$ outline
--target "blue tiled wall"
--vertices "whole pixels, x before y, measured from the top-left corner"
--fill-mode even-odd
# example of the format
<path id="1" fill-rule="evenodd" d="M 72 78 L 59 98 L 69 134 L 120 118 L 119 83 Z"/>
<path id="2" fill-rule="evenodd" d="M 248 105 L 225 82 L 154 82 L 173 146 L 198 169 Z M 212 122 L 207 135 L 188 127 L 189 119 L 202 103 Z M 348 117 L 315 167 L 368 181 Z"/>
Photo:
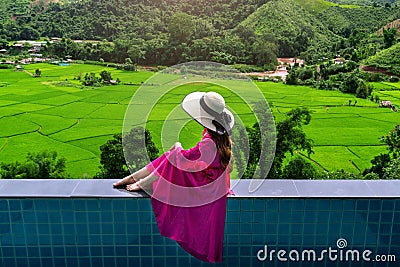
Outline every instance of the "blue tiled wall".
<path id="1" fill-rule="evenodd" d="M 225 228 L 224 259 L 222 264 L 205 264 L 188 255 L 175 242 L 160 236 L 148 198 L 2 198 L 0 202 L 0 267 L 25 266 L 78 266 L 82 267 L 143 266 L 303 266 L 400 266 L 400 199 L 368 199 L 280 198 L 229 198 Z M 257 252 L 267 245 L 269 250 L 275 249 L 294 250 L 314 249 L 318 252 L 329 247 L 338 249 L 336 242 L 340 238 L 347 240 L 347 247 L 342 249 L 372 250 L 371 259 L 377 254 L 396 255 L 396 263 L 390 263 L 358 261 L 331 261 L 327 259 L 317 262 L 301 261 L 297 262 L 293 261 L 282 262 L 277 259 L 261 261 L 257 260 Z"/>

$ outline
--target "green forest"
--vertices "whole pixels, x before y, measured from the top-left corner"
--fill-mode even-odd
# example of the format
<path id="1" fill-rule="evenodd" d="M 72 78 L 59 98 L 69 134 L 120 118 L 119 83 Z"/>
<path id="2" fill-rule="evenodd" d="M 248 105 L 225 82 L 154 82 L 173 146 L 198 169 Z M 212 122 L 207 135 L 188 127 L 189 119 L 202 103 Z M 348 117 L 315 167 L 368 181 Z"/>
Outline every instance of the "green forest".
<path id="1" fill-rule="evenodd" d="M 362 60 L 385 48 L 383 35 L 376 32 L 381 28 L 392 21 L 400 18 L 400 11 L 395 1 L 339 1 L 309 0 L 305 1 L 291 0 L 221 0 L 213 1 L 199 0 L 194 5 L 192 0 L 177 1 L 173 0 L 156 1 L 148 0 L 105 0 L 55 1 L 5 0 L 0 3 L 0 48 L 7 48 L 13 40 L 49 40 L 53 37 L 62 38 L 62 42 L 47 46 L 47 55 L 84 60 L 103 60 L 109 62 L 123 63 L 127 57 L 135 63 L 145 65 L 167 65 L 196 60 L 209 60 L 225 64 L 247 64 L 257 66 L 263 69 L 273 69 L 276 64 L 276 57 L 299 57 L 305 59 L 307 64 L 314 64 L 325 58 L 334 58 L 337 54 L 346 55 L 354 61 Z M 91 40 L 96 42 L 75 43 L 70 40 Z"/>

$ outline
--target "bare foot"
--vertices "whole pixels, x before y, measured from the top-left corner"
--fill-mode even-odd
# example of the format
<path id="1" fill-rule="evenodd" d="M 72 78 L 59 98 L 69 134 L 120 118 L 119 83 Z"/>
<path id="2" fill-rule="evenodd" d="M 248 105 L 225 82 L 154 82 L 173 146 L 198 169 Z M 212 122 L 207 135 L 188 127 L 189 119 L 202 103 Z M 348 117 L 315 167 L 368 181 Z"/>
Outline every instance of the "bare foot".
<path id="1" fill-rule="evenodd" d="M 127 185 L 126 189 L 129 191 L 139 191 L 143 188 L 139 187 L 140 186 L 136 183 L 132 184 Z"/>
<path id="2" fill-rule="evenodd" d="M 129 176 L 128 176 L 122 179 L 115 183 L 113 183 L 113 187 L 119 187 L 124 185 L 131 184 L 135 183 L 135 181 L 131 175 Z"/>

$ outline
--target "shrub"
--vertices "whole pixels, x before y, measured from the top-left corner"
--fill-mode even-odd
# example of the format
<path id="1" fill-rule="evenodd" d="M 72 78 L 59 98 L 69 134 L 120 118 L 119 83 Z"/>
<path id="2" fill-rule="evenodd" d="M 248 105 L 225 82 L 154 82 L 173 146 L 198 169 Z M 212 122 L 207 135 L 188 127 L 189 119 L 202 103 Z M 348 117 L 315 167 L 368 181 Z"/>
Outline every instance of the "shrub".
<path id="1" fill-rule="evenodd" d="M 289 163 L 285 166 L 283 170 L 282 177 L 286 179 L 314 179 L 318 176 L 316 171 L 312 164 L 308 162 L 304 159 L 300 157 L 296 157 L 292 159 L 291 159 Z"/>
<path id="2" fill-rule="evenodd" d="M 12 66 L 7 64 L 0 64 L 0 69 L 8 69 L 12 68 Z"/>
<path id="3" fill-rule="evenodd" d="M 62 157 L 60 158 L 58 157 L 57 152 L 53 151 L 50 152 L 45 151 L 38 153 L 28 153 L 27 157 L 25 162 L 21 162 L 3 163 L 0 166 L 0 177 L 4 179 L 13 179 L 17 178 L 28 179 L 46 179 L 67 178 L 67 174 L 65 172 L 66 164 L 66 159 Z"/>
<path id="4" fill-rule="evenodd" d="M 96 76 L 95 73 L 86 73 L 83 79 L 82 84 L 86 86 L 101 86 L 101 78 Z"/>
<path id="5" fill-rule="evenodd" d="M 362 179 L 362 175 L 361 174 L 357 174 L 345 171 L 343 169 L 335 171 L 327 172 L 326 171 L 324 179 L 337 180 L 347 180 Z"/>

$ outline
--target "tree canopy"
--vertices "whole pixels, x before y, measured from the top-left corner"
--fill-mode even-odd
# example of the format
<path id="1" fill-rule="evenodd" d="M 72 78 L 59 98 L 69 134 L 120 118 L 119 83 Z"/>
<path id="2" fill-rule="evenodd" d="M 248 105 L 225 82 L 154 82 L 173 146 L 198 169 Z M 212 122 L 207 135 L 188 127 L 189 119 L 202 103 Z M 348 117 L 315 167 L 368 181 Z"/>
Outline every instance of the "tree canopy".
<path id="1" fill-rule="evenodd" d="M 150 159 L 151 160 L 157 159 L 159 151 L 152 140 L 150 132 L 146 129 L 140 127 L 136 127 L 123 136 L 122 134 L 114 134 L 113 139 L 109 140 L 103 145 L 100 148 L 101 152 L 100 167 L 100 171 L 96 176 L 97 178 L 114 179 L 119 179 L 130 174 L 130 173 L 138 170 L 148 164 Z M 146 149 L 146 151 L 139 149 L 144 142 Z"/>
<path id="2" fill-rule="evenodd" d="M 21 162 L 18 161 L 10 163 L 0 163 L 0 177 L 4 179 L 13 179 L 17 178 L 26 179 L 58 179 L 67 178 L 67 175 L 65 171 L 66 165 L 66 159 L 63 157 L 58 157 L 57 152 L 53 151 L 42 151 L 44 152 L 32 153 L 28 153 L 26 160 L 27 161 Z"/>
<path id="3" fill-rule="evenodd" d="M 46 51 L 48 55 L 64 58 L 68 56 L 73 59 L 92 60 L 101 60 L 122 63 L 129 57 L 135 64 L 168 65 L 195 60 L 210 60 L 228 64 L 252 64 L 268 69 L 273 69 L 276 63 L 276 57 L 301 57 L 309 63 L 315 63 L 323 57 L 333 57 L 339 49 L 363 47 L 362 57 L 369 56 L 380 49 L 374 41 L 364 44 L 363 40 L 388 23 L 400 17 L 400 10 L 383 6 L 350 8 L 334 6 L 324 1 L 323 8 L 311 9 L 308 2 L 293 0 L 218 0 L 214 1 L 200 0 L 193 4 L 191 0 L 178 1 L 174 0 L 140 0 L 136 1 L 124 0 L 49 1 L 38 1 L 20 0 L 16 1 L 4 0 L 0 5 L 0 46 L 3 40 L 9 41 L 57 37 L 62 38 L 61 42 L 53 43 Z M 393 37 L 392 30 L 387 30 L 385 39 L 386 47 L 397 42 Z M 70 40 L 94 40 L 98 42 L 75 43 Z M 350 36 L 357 37 L 358 43 L 354 39 L 347 41 Z M 363 35 L 352 34 L 353 32 L 366 33 Z"/>

